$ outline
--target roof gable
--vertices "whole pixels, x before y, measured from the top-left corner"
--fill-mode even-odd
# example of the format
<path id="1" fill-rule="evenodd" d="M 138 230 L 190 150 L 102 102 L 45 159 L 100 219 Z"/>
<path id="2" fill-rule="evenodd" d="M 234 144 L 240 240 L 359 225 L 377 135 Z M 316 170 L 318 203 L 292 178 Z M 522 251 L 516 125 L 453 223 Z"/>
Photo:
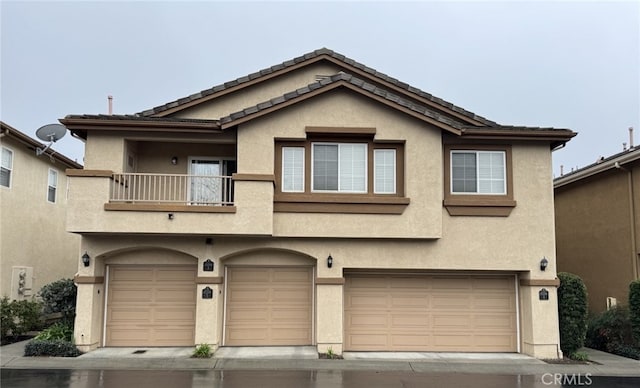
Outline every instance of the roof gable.
<path id="1" fill-rule="evenodd" d="M 163 117 L 242 89 L 284 74 L 319 61 L 329 61 L 344 69 L 345 73 L 350 73 L 370 83 L 380 83 L 389 90 L 408 99 L 416 99 L 434 111 L 439 110 L 468 125 L 483 126 L 489 126 L 496 125 L 496 123 L 473 113 L 378 71 L 347 57 L 326 48 L 323 48 L 234 80 L 151 109 L 138 114 L 144 116 Z"/>

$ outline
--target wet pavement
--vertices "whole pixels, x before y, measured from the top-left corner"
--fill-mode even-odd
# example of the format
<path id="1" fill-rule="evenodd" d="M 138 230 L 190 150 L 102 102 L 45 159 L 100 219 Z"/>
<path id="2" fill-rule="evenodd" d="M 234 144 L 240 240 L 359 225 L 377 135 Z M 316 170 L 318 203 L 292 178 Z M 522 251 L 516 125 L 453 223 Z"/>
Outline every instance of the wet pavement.
<path id="1" fill-rule="evenodd" d="M 51 387 L 93 388 L 97 387 L 112 388 L 134 387 L 139 388 L 172 388 L 176 387 L 241 388 L 252 387 L 303 388 L 307 387 L 320 388 L 363 388 L 419 388 L 469 387 L 480 388 L 520 387 L 529 388 L 582 386 L 616 388 L 640 388 L 640 377 L 606 377 L 587 374 L 557 375 L 552 374 L 528 375 L 421 373 L 409 371 L 367 371 L 313 370 L 309 371 L 261 370 L 197 370 L 193 371 L 109 370 L 75 370 L 59 369 L 55 370 L 1 369 L 0 381 L 2 388 L 28 388 Z"/>

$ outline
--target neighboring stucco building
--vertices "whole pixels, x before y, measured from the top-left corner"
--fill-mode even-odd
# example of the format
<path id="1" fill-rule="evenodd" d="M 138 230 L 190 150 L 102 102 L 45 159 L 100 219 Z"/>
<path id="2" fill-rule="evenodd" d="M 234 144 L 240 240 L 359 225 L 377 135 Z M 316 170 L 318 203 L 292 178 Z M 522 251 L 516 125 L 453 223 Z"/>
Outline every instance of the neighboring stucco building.
<path id="1" fill-rule="evenodd" d="M 374 70 L 330 50 L 322 49 L 136 115 L 70 115 L 60 121 L 75 135 L 86 139 L 85 170 L 71 171 L 68 231 L 81 235 L 87 266 L 79 258 L 78 295 L 75 342 L 83 351 L 105 346 L 186 346 L 207 342 L 214 346 L 317 345 L 318 351 L 425 351 L 520 352 L 543 358 L 559 357 L 551 151 L 576 135 L 568 129 L 502 126 Z M 545 256 L 551 265 L 542 272 L 539 264 Z"/>
<path id="2" fill-rule="evenodd" d="M 601 312 L 614 303 L 627 304 L 630 282 L 639 278 L 640 266 L 640 147 L 636 146 L 586 167 L 556 178 L 554 182 L 556 222 L 557 256 L 558 270 L 579 275 L 587 285 L 589 308 L 593 312 Z"/>
<path id="3" fill-rule="evenodd" d="M 5 123 L 0 121 L 0 150 L 1 154 L 0 177 L 0 296 L 7 296 L 14 300 L 30 299 L 46 284 L 64 278 L 72 278 L 77 270 L 77 258 L 80 246 L 80 237 L 66 231 L 67 185 L 66 169 L 82 169 L 81 165 L 50 149 L 40 156 L 36 155 L 36 148 L 45 149 L 44 145 Z"/>

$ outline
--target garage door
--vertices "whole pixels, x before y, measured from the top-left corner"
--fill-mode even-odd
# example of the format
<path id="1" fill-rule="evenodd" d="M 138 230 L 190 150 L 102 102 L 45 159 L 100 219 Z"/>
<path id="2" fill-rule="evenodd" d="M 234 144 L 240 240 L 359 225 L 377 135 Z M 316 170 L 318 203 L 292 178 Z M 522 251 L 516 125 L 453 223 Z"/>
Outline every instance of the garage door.
<path id="1" fill-rule="evenodd" d="M 106 346 L 189 346 L 194 345 L 196 299 L 196 266 L 141 266 L 124 265 L 109 267 L 109 274 L 106 333 Z"/>
<path id="2" fill-rule="evenodd" d="M 312 267 L 230 267 L 227 274 L 225 346 L 265 346 L 288 345 L 312 345 Z"/>
<path id="3" fill-rule="evenodd" d="M 453 351 L 476 352 L 517 352 L 517 329 L 515 283 L 513 276 L 456 276 L 434 275 L 417 276 L 377 275 L 354 275 L 346 277 L 345 290 L 345 349 L 355 351 Z"/>

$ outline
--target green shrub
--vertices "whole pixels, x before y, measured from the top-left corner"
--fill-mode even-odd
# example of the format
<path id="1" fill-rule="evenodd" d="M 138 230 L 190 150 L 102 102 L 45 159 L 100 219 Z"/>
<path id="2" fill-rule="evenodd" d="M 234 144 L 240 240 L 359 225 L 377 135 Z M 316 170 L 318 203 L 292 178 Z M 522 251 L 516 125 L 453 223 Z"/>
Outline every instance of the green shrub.
<path id="1" fill-rule="evenodd" d="M 74 344 L 68 341 L 60 340 L 39 340 L 35 339 L 28 342 L 25 347 L 24 355 L 29 357 L 36 356 L 72 357 L 76 357 L 82 354 L 76 347 Z"/>
<path id="2" fill-rule="evenodd" d="M 71 342 L 73 339 L 73 328 L 67 324 L 60 322 L 58 322 L 50 327 L 44 330 L 33 339 L 38 340 L 62 340 Z"/>
<path id="3" fill-rule="evenodd" d="M 588 355 L 586 352 L 575 352 L 569 356 L 570 359 L 578 361 L 587 361 L 589 360 Z"/>
<path id="4" fill-rule="evenodd" d="M 560 285 L 558 289 L 558 306 L 560 337 L 560 345 L 564 354 L 570 355 L 574 353 L 584 345 L 587 328 L 587 319 L 588 309 L 586 288 L 581 278 L 573 274 L 561 272 L 557 274 L 560 281 Z"/>
<path id="5" fill-rule="evenodd" d="M 37 330 L 42 327 L 42 307 L 39 302 L 32 300 L 11 301 L 6 295 L 0 302 L 1 326 L 1 330 L 0 334 L 2 343 L 6 342 L 9 336 L 14 337 L 18 337 L 23 335 L 30 331 Z"/>
<path id="6" fill-rule="evenodd" d="M 211 352 L 211 348 L 209 344 L 204 343 L 199 345 L 198 345 L 194 351 L 192 357 L 197 358 L 209 358 L 212 356 Z"/>
<path id="7" fill-rule="evenodd" d="M 629 318 L 629 309 L 623 306 L 617 306 L 592 317 L 589 321 L 587 333 L 586 344 L 589 347 L 607 352 L 614 353 L 614 350 L 624 345 L 629 345 L 633 343 L 631 324 Z"/>
<path id="8" fill-rule="evenodd" d="M 636 280 L 631 282 L 629 286 L 629 312 L 633 335 L 636 343 L 640 345 L 640 280 Z"/>
<path id="9" fill-rule="evenodd" d="M 62 315 L 62 322 L 73 327 L 76 313 L 76 303 L 77 287 L 71 279 L 62 279 L 43 286 L 39 293 L 44 305 L 44 314 L 61 313 Z"/>

